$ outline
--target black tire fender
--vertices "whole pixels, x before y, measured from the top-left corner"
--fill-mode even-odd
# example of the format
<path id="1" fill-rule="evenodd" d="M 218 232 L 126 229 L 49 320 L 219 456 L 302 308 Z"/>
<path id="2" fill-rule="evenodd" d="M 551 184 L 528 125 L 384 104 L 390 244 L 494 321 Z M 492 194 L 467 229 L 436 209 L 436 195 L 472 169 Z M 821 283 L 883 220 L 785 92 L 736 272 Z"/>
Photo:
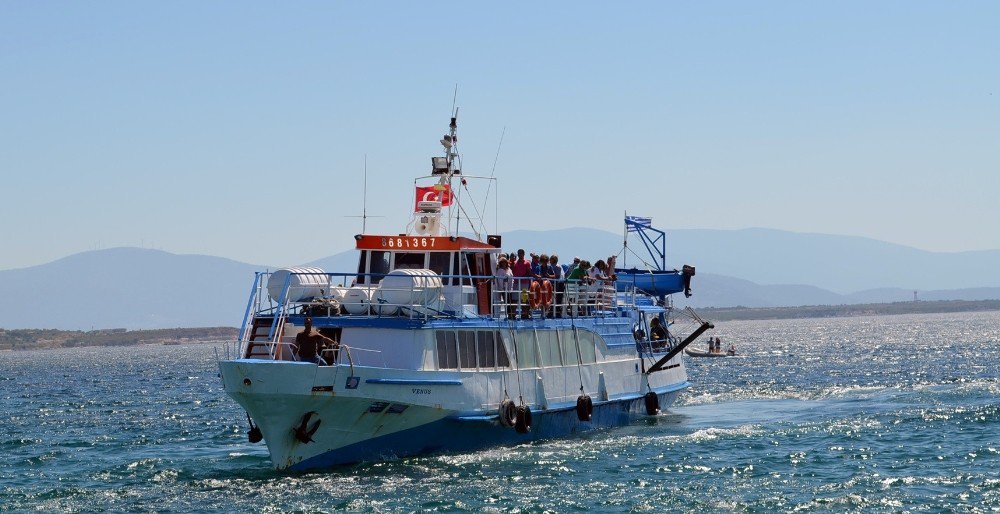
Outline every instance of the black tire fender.
<path id="1" fill-rule="evenodd" d="M 514 427 L 517 432 L 522 434 L 530 432 L 532 425 L 532 416 L 529 406 L 523 405 L 516 408 L 517 412 L 516 421 Z"/>
<path id="2" fill-rule="evenodd" d="M 517 408 L 513 401 L 509 399 L 504 399 L 499 405 L 498 413 L 499 415 L 499 420 L 502 425 L 509 428 L 515 426 L 518 417 L 517 412 Z"/>
<path id="3" fill-rule="evenodd" d="M 578 397 L 576 408 L 577 416 L 580 421 L 589 421 L 592 419 L 593 407 L 592 398 L 588 395 L 585 394 Z"/>
<path id="4" fill-rule="evenodd" d="M 660 411 L 659 406 L 659 400 L 657 394 L 651 391 L 644 396 L 645 407 L 647 415 L 653 416 L 659 414 Z"/>

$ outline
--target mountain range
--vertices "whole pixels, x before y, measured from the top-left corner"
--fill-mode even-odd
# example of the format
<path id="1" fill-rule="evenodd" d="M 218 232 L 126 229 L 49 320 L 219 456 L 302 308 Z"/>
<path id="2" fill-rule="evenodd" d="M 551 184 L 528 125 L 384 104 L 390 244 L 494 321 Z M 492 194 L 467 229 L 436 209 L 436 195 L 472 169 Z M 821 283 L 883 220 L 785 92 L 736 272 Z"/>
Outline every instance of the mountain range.
<path id="1" fill-rule="evenodd" d="M 932 252 L 860 237 L 797 233 L 766 229 L 722 230 L 669 230 L 666 235 L 667 268 L 678 268 L 683 264 L 695 265 L 694 296 L 686 300 L 678 294 L 677 304 L 699 307 L 766 307 L 912 301 L 915 290 L 921 300 L 976 300 L 1000 298 L 1000 250 L 969 252 Z M 120 327 L 132 329 L 240 325 L 254 272 L 277 267 L 254 265 L 218 257 L 174 254 L 153 249 L 116 248 L 79 253 L 39 266 L 0 271 L 0 328 L 29 328 L 88 329 Z M 511 252 L 519 248 L 540 253 L 559 252 L 563 263 L 579 256 L 592 261 L 619 253 L 619 265 L 647 267 L 652 260 L 635 236 L 623 250 L 622 235 L 589 228 L 574 228 L 548 231 L 517 230 L 503 234 L 503 248 Z M 334 271 L 356 269 L 356 255 L 352 249 L 306 264 Z"/>

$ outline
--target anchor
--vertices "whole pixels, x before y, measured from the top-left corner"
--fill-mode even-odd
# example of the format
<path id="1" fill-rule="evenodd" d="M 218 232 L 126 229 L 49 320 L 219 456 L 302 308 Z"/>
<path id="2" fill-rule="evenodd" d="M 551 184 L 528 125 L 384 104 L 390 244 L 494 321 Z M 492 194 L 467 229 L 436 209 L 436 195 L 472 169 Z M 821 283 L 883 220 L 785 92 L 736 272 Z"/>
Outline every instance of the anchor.
<path id="1" fill-rule="evenodd" d="M 318 418 L 312 426 L 308 426 L 310 420 L 313 415 L 318 414 L 314 411 L 310 411 L 304 415 L 299 425 L 292 430 L 293 433 L 296 439 L 303 443 L 313 442 L 312 436 L 316 433 L 322 421 Z"/>

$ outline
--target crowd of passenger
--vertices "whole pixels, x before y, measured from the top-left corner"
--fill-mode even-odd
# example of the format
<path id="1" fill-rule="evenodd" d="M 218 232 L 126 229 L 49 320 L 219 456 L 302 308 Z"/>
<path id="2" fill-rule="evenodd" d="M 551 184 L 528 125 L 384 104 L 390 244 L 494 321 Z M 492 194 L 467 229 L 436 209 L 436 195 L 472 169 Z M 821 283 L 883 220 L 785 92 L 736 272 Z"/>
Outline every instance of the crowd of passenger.
<path id="1" fill-rule="evenodd" d="M 562 317 L 566 315 L 584 315 L 594 308 L 594 297 L 581 298 L 581 292 L 590 289 L 598 290 L 603 286 L 613 284 L 617 278 L 614 272 L 616 256 L 612 255 L 605 260 L 599 260 L 593 263 L 575 256 L 571 264 L 560 264 L 558 255 L 528 253 L 530 260 L 525 257 L 525 250 L 520 249 L 515 253 L 501 255 L 498 260 L 495 275 L 495 289 L 502 303 L 507 303 L 507 317 L 516 318 L 516 305 L 521 305 L 521 319 L 528 319 L 532 317 L 531 311 L 540 309 L 542 317 Z"/>

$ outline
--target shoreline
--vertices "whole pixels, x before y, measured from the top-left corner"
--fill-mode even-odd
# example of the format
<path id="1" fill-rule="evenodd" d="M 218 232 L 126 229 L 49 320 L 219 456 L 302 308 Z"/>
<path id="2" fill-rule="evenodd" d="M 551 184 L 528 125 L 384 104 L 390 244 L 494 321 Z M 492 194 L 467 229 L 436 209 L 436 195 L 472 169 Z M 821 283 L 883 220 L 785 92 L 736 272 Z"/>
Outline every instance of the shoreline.
<path id="1" fill-rule="evenodd" d="M 1000 300 L 980 300 L 976 301 L 954 300 L 943 300 L 939 301 L 914 301 L 887 303 L 808 306 L 788 307 L 722 307 L 701 308 L 696 311 L 703 317 L 715 321 L 798 319 L 866 316 L 879 315 L 932 314 L 1000 311 Z"/>
<path id="2" fill-rule="evenodd" d="M 23 351 L 85 347 L 113 347 L 118 346 L 208 344 L 237 339 L 238 329 L 232 327 L 208 327 L 138 330 L 114 329 L 79 331 L 48 329 L 23 329 L 9 330 L 0 328 L 0 352 Z M 713 307 L 697 309 L 700 316 L 713 321 L 770 320 L 899 315 L 910 314 L 931 314 L 1000 311 L 1000 300 L 965 301 L 961 300 L 898 302 L 891 303 L 808 306 L 788 307 Z"/>

